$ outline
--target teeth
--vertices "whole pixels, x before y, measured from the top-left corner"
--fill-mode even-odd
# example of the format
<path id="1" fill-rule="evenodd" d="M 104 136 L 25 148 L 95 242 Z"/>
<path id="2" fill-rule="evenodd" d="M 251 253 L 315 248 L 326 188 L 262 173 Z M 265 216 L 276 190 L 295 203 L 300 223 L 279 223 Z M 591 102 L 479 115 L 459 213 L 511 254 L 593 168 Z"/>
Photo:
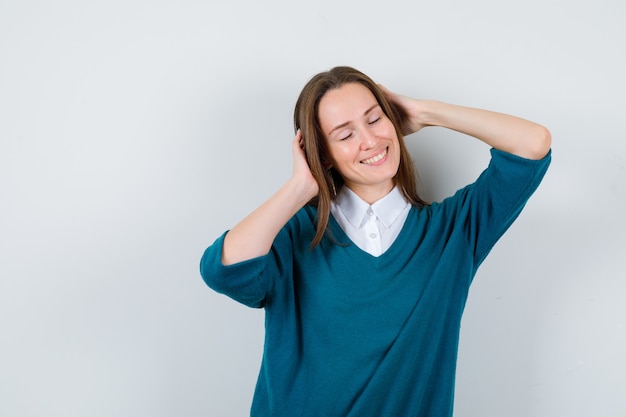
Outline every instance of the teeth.
<path id="1" fill-rule="evenodd" d="M 384 158 L 387 154 L 387 148 L 385 148 L 385 150 L 383 152 L 378 155 L 368 159 L 362 161 L 362 163 L 367 164 L 372 164 L 377 162 Z"/>

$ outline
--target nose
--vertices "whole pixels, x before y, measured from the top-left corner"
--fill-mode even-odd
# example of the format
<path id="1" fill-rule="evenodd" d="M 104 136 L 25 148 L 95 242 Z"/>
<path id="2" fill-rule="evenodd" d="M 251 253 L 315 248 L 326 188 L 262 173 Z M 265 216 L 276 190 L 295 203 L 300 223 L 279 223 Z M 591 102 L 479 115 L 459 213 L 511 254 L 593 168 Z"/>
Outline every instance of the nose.
<path id="1" fill-rule="evenodd" d="M 361 149 L 364 150 L 370 149 L 376 146 L 378 141 L 375 134 L 371 131 L 370 130 L 370 129 L 365 128 L 361 130 L 360 135 L 360 141 Z"/>

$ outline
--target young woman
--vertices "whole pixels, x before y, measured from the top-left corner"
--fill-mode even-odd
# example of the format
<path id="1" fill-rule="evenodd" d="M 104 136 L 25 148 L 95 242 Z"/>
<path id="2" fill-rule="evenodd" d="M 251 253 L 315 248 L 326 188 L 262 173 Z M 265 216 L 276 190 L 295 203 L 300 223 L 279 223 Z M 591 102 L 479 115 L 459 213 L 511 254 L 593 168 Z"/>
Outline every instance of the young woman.
<path id="1" fill-rule="evenodd" d="M 354 68 L 338 67 L 314 76 L 302 90 L 295 109 L 296 134 L 292 144 L 294 163 L 292 176 L 271 198 L 217 240 L 205 251 L 200 264 L 202 277 L 210 287 L 246 305 L 266 309 L 266 336 L 264 354 L 251 411 L 251 416 L 451 416 L 460 321 L 472 279 L 482 261 L 516 217 L 539 184 L 550 162 L 551 133 L 539 124 L 508 115 L 432 101 L 410 99 L 388 91 Z M 441 126 L 475 137 L 491 147 L 491 163 L 476 181 L 439 203 L 427 204 L 416 193 L 416 174 L 402 137 L 427 126 Z"/>

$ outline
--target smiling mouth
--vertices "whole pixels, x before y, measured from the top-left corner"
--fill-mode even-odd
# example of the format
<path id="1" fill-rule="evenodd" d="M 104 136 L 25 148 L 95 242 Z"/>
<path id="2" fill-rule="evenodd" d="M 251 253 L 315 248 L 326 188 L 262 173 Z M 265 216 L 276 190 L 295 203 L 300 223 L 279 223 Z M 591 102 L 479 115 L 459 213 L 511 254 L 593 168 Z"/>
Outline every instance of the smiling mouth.
<path id="1" fill-rule="evenodd" d="M 388 147 L 387 147 L 379 154 L 375 156 L 362 161 L 360 162 L 363 164 L 374 164 L 378 162 L 387 156 L 388 151 Z"/>

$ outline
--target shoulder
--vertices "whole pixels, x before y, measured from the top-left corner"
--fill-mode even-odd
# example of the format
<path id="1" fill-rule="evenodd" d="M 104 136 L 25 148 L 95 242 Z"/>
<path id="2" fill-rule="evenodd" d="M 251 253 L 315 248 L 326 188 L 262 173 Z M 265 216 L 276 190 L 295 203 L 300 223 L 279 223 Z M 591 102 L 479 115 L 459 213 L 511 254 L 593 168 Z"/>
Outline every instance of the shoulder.
<path id="1" fill-rule="evenodd" d="M 317 212 L 316 208 L 312 206 L 306 205 L 296 212 L 278 234 L 277 240 L 301 241 L 305 240 L 309 243 L 311 242 L 315 233 L 316 218 Z"/>
<path id="2" fill-rule="evenodd" d="M 302 228 L 315 227 L 316 220 L 317 214 L 317 210 L 314 206 L 310 205 L 306 205 L 297 211 L 295 215 L 291 218 L 287 224 L 287 226 Z"/>

